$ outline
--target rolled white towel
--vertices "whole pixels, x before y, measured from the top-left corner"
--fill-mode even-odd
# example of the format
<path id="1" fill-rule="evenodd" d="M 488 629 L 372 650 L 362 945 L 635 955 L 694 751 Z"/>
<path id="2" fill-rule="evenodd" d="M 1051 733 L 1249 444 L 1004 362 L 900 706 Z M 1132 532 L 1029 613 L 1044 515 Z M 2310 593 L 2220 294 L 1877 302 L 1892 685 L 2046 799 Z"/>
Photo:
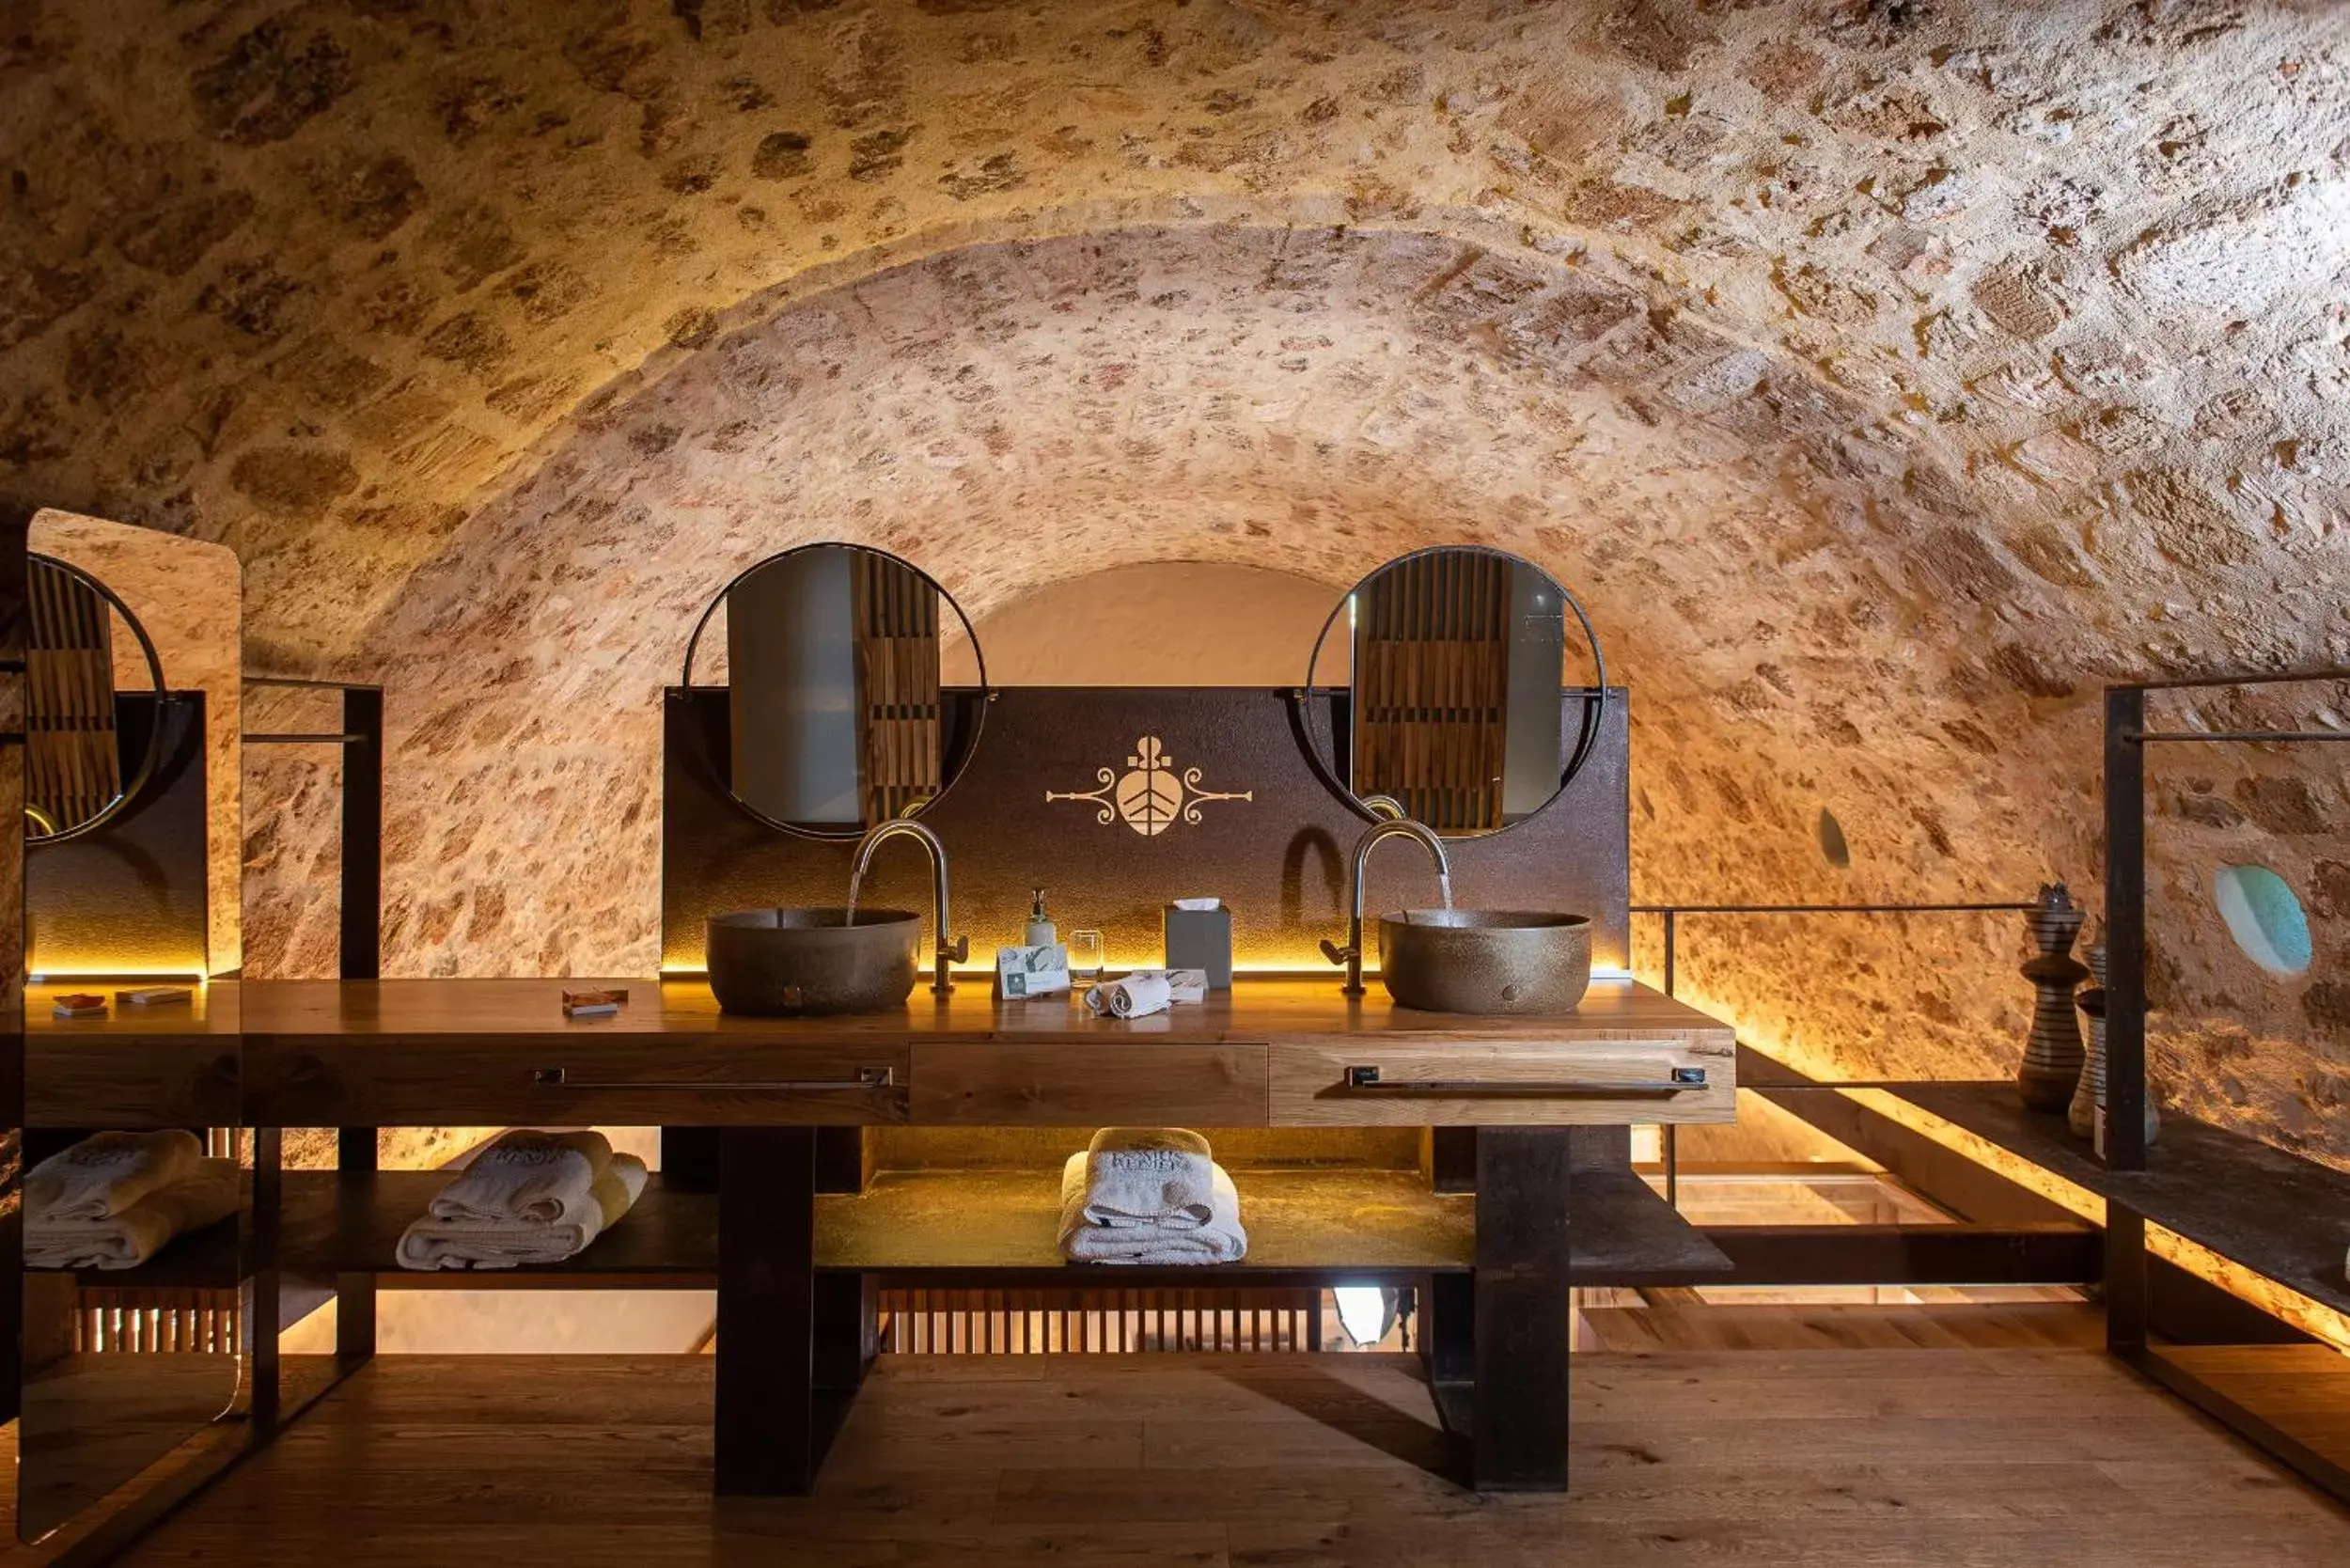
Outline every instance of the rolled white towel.
<path id="1" fill-rule="evenodd" d="M 1198 1133 L 1183 1129 L 1107 1128 L 1098 1131 L 1089 1142 L 1083 1212 L 1087 1224 L 1115 1228 L 1146 1227 L 1186 1230 L 1204 1225 L 1212 1218 L 1214 1162 L 1209 1142 Z"/>
<path id="2" fill-rule="evenodd" d="M 522 1128 L 504 1133 L 475 1152 L 461 1175 L 431 1201 L 430 1216 L 444 1221 L 553 1223 L 585 1201 L 615 1157 L 604 1136 L 591 1130 L 556 1133 Z"/>
<path id="3" fill-rule="evenodd" d="M 562 1262 L 586 1248 L 596 1237 L 625 1215 L 647 1184 L 647 1167 L 634 1155 L 613 1154 L 585 1193 L 568 1199 L 559 1212 L 549 1219 L 445 1218 L 430 1212 L 406 1229 L 397 1247 L 396 1262 L 407 1270 L 494 1269 Z"/>
<path id="4" fill-rule="evenodd" d="M 1088 1008 L 1096 1014 L 1129 1019 L 1152 1015 L 1168 1010 L 1173 990 L 1165 974 L 1138 973 L 1116 981 L 1099 983 L 1087 993 Z"/>
<path id="5" fill-rule="evenodd" d="M 125 1270 L 144 1263 L 178 1236 L 216 1223 L 237 1213 L 242 1196 L 241 1171 L 233 1160 L 198 1157 L 184 1176 L 100 1217 L 58 1218 L 55 1213 L 27 1213 L 24 1235 L 24 1262 L 33 1268 Z"/>
<path id="6" fill-rule="evenodd" d="M 184 1128 L 145 1132 L 108 1131 L 95 1134 L 37 1164 L 24 1177 L 24 1199 L 28 1223 L 95 1221 L 119 1215 L 151 1194 L 195 1175 L 204 1156 L 203 1144 Z"/>
<path id="7" fill-rule="evenodd" d="M 1073 1262 L 1129 1265 L 1199 1265 L 1237 1262 L 1246 1256 L 1248 1241 L 1240 1222 L 1237 1190 L 1221 1165 L 1212 1167 L 1212 1214 L 1209 1221 L 1191 1230 L 1158 1227 L 1116 1228 L 1086 1224 L 1084 1215 L 1088 1154 L 1073 1153 L 1064 1167 L 1059 1242 L 1063 1255 Z"/>

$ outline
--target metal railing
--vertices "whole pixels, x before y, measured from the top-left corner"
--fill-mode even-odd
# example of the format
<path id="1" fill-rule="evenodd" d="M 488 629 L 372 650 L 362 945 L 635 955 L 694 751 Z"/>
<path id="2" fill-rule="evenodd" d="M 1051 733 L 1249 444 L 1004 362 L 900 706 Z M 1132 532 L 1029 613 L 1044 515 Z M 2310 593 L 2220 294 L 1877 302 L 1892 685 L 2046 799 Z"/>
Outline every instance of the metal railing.
<path id="1" fill-rule="evenodd" d="M 1662 989 L 1668 997 L 1677 995 L 1680 918 L 1691 915 L 1758 917 L 1837 915 L 1877 916 L 1892 915 L 2028 912 L 2038 906 L 2029 900 L 1929 903 L 1762 904 L 1631 904 L 1631 914 L 1659 917 L 1663 919 Z M 1916 1080 L 1825 1081 L 1806 1078 L 1799 1081 L 1746 1086 L 1791 1091 L 1856 1089 L 1900 1089 Z M 1678 1127 L 1665 1122 L 1661 1138 L 1668 1203 L 1679 1207 Z"/>
<path id="2" fill-rule="evenodd" d="M 248 674 L 243 678 L 245 686 L 341 693 L 341 729 L 325 731 L 248 732 L 241 737 L 247 745 L 330 745 L 342 747 L 338 974 L 343 980 L 375 980 L 381 975 L 382 855 L 384 745 L 383 688 L 376 684 Z"/>

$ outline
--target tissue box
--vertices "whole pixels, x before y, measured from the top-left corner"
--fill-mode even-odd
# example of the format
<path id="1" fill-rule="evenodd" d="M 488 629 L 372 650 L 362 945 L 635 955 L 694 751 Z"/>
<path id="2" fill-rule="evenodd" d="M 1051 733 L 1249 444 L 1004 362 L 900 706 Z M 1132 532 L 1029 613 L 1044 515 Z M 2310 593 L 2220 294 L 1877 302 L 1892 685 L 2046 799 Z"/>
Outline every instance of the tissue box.
<path id="1" fill-rule="evenodd" d="M 1171 970 L 1198 970 L 1203 972 L 1211 989 L 1230 989 L 1233 959 L 1231 911 L 1221 904 L 1208 909 L 1187 909 L 1170 903 L 1164 910 L 1164 947 L 1166 966 Z"/>

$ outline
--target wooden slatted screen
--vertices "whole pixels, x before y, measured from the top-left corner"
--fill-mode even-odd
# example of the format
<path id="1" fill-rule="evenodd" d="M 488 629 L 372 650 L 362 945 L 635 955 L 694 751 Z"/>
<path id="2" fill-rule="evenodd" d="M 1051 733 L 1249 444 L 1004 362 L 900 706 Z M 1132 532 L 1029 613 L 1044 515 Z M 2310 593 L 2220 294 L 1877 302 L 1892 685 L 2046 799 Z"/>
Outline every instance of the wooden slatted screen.
<path id="1" fill-rule="evenodd" d="M 89 587 L 58 567 L 37 560 L 28 563 L 29 618 L 27 653 L 25 799 L 56 829 L 89 821 L 112 804 L 121 790 L 121 764 L 117 728 L 111 611 L 104 600 Z"/>
<path id="2" fill-rule="evenodd" d="M 1380 574 L 1357 598 L 1353 684 L 1355 760 L 1353 784 L 1357 795 L 1392 795 L 1409 816 L 1442 833 L 1502 827 L 1512 565 L 1505 559 L 1478 553 L 1442 552 L 1402 562 Z"/>
<path id="3" fill-rule="evenodd" d="M 861 789 L 864 821 L 868 825 L 897 816 L 909 806 L 935 795 L 940 787 L 942 764 L 938 590 L 917 572 L 890 558 L 859 552 L 854 561 Z"/>
<path id="4" fill-rule="evenodd" d="M 1077 1290 L 1073 1289 L 999 1290 L 885 1290 L 880 1294 L 884 1350 L 902 1354 L 1139 1354 L 1186 1352 L 1302 1352 L 1321 1350 L 1320 1291 L 1291 1289 L 1152 1290 Z"/>
<path id="5" fill-rule="evenodd" d="M 78 1354 L 237 1354 L 242 1351 L 240 1293 L 231 1289 L 82 1289 L 74 1315 L 74 1351 Z"/>

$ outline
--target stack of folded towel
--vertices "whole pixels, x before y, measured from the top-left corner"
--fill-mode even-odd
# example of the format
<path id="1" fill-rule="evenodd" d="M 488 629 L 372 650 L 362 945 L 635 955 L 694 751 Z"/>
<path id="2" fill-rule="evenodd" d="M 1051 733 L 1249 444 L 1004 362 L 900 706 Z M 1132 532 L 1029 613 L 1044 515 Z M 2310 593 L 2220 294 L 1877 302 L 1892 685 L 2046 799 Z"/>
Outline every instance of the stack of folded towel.
<path id="1" fill-rule="evenodd" d="M 1065 1256 L 1074 1262 L 1152 1265 L 1230 1263 L 1246 1256 L 1247 1240 L 1239 1219 L 1237 1192 L 1228 1173 L 1213 1160 L 1208 1140 L 1188 1130 L 1110 1128 L 1096 1133 L 1088 1151 L 1071 1156 L 1063 1171 L 1059 1243 Z"/>
<path id="2" fill-rule="evenodd" d="M 397 1262 L 408 1269 L 492 1269 L 562 1262 L 579 1252 L 627 1213 L 646 1184 L 647 1167 L 635 1156 L 615 1153 L 603 1135 L 590 1131 L 556 1133 L 515 1128 L 478 1151 L 463 1171 L 433 1199 L 427 1215 L 407 1228 L 397 1248 Z"/>
<path id="3" fill-rule="evenodd" d="M 24 1262 L 33 1268 L 123 1270 L 141 1265 L 180 1234 L 211 1226 L 237 1213 L 241 1200 L 240 1171 L 234 1160 L 205 1157 L 202 1142 L 186 1130 L 136 1133 L 114 1131 L 99 1133 L 36 1165 L 24 1179 Z"/>

